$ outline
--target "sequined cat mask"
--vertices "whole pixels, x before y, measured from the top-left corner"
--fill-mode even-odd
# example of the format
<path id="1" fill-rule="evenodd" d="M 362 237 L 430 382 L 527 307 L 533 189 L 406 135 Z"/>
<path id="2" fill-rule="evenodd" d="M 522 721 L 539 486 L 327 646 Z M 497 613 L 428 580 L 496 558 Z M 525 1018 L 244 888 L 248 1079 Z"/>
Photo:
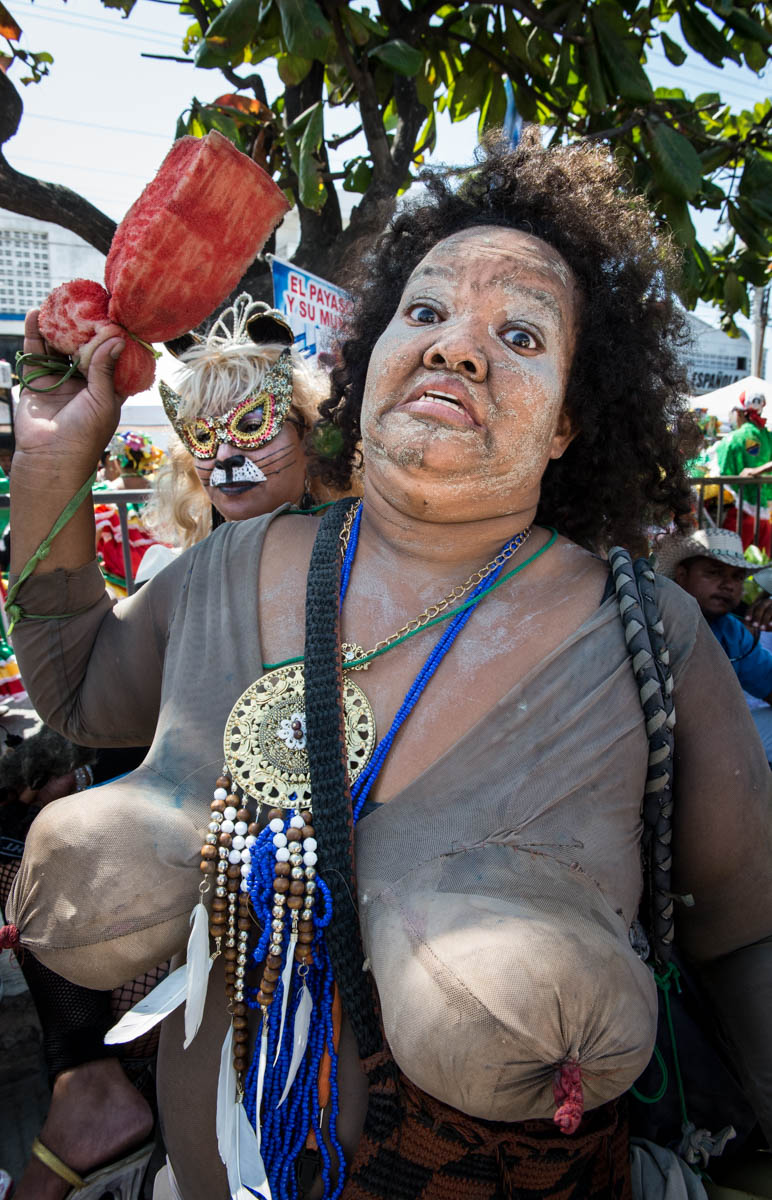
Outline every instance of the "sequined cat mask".
<path id="1" fill-rule="evenodd" d="M 292 364 L 289 350 L 282 352 L 276 363 L 265 375 L 263 389 L 258 395 L 246 397 L 221 416 L 211 418 L 199 416 L 188 421 L 179 419 L 178 412 L 182 397 L 162 381 L 159 386 L 164 409 L 176 432 L 192 455 L 200 459 L 214 459 L 220 444 L 227 443 L 241 450 L 254 450 L 272 440 L 281 430 L 290 408 L 292 397 Z M 259 426 L 243 433 L 239 427 L 245 417 L 258 413 L 261 417 Z"/>
<path id="2" fill-rule="evenodd" d="M 214 459 L 221 443 L 227 443 L 242 451 L 258 449 L 278 434 L 288 414 L 292 399 L 292 361 L 289 348 L 294 334 L 283 315 L 243 292 L 231 307 L 222 312 L 205 338 L 193 332 L 167 346 L 185 365 L 187 376 L 185 400 L 163 381 L 159 386 L 165 412 L 190 454 L 199 459 Z M 268 367 L 262 347 L 286 346 L 275 362 Z M 225 408 L 232 395 L 243 397 L 234 406 Z M 182 418 L 180 410 L 199 414 Z M 257 416 L 245 430 L 245 418 Z"/>

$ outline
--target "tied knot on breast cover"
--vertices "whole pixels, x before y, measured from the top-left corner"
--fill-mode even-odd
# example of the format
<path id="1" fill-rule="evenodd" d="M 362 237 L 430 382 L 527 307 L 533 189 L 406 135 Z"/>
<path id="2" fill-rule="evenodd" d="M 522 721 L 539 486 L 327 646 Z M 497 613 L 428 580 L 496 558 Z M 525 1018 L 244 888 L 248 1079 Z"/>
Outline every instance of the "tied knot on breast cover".
<path id="1" fill-rule="evenodd" d="M 53 349 L 78 359 L 79 370 L 85 375 L 95 348 L 110 337 L 123 336 L 126 344 L 115 366 L 115 391 L 126 397 L 150 388 L 155 374 L 155 354 L 147 343 L 170 341 L 198 326 L 234 288 L 289 208 L 284 194 L 265 171 L 219 133 L 213 130 L 202 139 L 186 136 L 175 142 L 156 175 L 129 210 L 114 234 L 105 269 L 105 286 L 81 278 L 59 286 L 45 299 L 39 314 L 39 331 Z"/>
<path id="2" fill-rule="evenodd" d="M 20 934 L 16 924 L 10 923 L 0 927 L 0 950 L 7 949 L 11 949 L 19 945 L 20 939 Z"/>
<path id="3" fill-rule="evenodd" d="M 574 1134 L 578 1128 L 584 1112 L 584 1100 L 580 1065 L 574 1061 L 566 1061 L 555 1070 L 553 1078 L 553 1090 L 556 1107 L 554 1121 L 563 1134 Z"/>

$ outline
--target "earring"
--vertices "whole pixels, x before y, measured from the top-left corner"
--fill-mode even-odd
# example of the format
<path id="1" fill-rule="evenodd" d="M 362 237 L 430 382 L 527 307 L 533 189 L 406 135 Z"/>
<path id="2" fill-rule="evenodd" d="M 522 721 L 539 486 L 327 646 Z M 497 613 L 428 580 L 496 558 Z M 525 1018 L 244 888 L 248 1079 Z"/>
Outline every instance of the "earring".
<path id="1" fill-rule="evenodd" d="M 310 489 L 310 483 L 307 475 L 304 482 L 304 491 L 298 507 L 303 511 L 307 511 L 313 507 L 314 507 L 315 501 Z"/>

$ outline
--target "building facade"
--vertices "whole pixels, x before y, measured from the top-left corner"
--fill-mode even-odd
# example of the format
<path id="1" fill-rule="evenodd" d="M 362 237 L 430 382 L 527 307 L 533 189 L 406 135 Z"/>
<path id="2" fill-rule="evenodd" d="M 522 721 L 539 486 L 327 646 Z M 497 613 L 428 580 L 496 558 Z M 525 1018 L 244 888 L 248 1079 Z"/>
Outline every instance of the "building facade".
<path id="1" fill-rule="evenodd" d="M 688 313 L 687 318 L 691 333 L 691 342 L 685 353 L 689 379 L 689 391 L 692 397 L 709 393 L 745 378 L 752 373 L 751 339 L 743 332 L 737 337 L 731 337 L 712 326 L 692 313 Z M 767 377 L 763 364 L 762 376 Z"/>
<path id="2" fill-rule="evenodd" d="M 103 281 L 105 256 L 76 235 L 54 224 L 0 210 L 0 357 L 13 364 L 17 350 L 21 349 L 25 313 L 30 309 L 39 305 L 54 287 L 71 279 L 82 278 Z"/>

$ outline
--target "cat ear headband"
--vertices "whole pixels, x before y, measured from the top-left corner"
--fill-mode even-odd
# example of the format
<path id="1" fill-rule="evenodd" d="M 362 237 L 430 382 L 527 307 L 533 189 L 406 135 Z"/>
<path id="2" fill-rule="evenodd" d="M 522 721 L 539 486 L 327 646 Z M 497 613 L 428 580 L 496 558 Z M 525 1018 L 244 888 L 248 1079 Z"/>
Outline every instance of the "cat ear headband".
<path id="1" fill-rule="evenodd" d="M 220 444 L 226 442 L 242 450 L 258 449 L 278 434 L 288 413 L 292 398 L 292 364 L 290 350 L 285 349 L 270 369 L 261 371 L 260 390 L 243 398 L 228 411 L 215 417 L 198 416 L 190 419 L 180 419 L 181 396 L 162 381 L 159 386 L 164 409 L 177 434 L 194 457 L 202 459 L 214 459 Z M 195 333 L 186 335 L 167 347 L 189 367 L 195 359 L 195 369 L 207 368 L 210 376 L 223 363 L 223 374 L 238 365 L 238 359 L 254 358 L 254 345 L 279 343 L 289 347 L 294 340 L 291 328 L 281 314 L 243 293 L 232 307 L 222 313 L 205 338 Z"/>

